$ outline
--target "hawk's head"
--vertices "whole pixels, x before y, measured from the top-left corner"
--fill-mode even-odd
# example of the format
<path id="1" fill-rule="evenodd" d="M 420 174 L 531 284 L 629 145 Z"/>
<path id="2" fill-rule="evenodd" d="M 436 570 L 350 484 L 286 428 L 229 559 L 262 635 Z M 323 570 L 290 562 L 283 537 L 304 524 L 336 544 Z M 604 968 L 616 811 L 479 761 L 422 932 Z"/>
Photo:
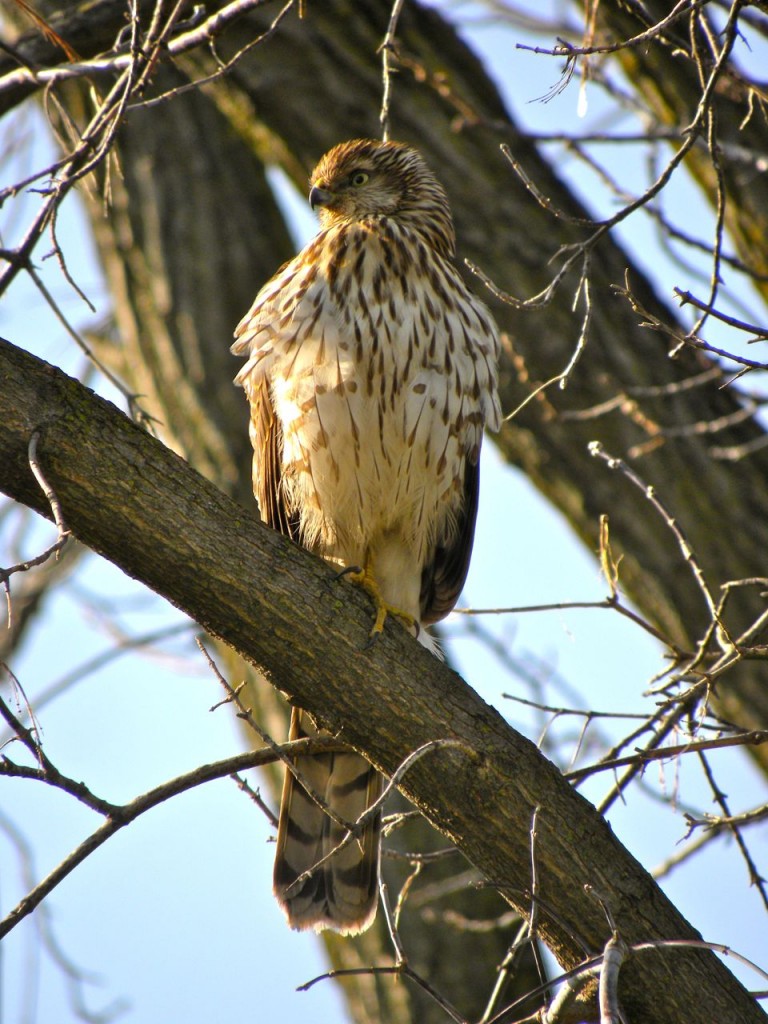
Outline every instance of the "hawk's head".
<path id="1" fill-rule="evenodd" d="M 405 144 L 362 139 L 342 143 L 330 150 L 320 161 L 311 176 L 309 200 L 313 209 L 319 208 L 321 222 L 324 227 L 382 217 L 391 217 L 419 230 L 433 246 L 446 254 L 454 254 L 454 233 L 448 200 L 444 190 L 418 152 Z"/>

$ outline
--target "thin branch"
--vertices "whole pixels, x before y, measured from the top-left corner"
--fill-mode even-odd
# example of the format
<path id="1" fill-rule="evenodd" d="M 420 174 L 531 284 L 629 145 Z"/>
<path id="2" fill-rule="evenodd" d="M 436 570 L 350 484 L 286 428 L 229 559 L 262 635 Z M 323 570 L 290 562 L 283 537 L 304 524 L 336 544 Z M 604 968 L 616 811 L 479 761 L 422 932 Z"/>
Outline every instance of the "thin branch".
<path id="1" fill-rule="evenodd" d="M 712 815 L 708 814 L 698 818 L 686 813 L 686 820 L 690 828 L 705 827 L 709 832 L 722 830 L 727 826 L 735 825 L 740 826 L 761 822 L 768 817 L 768 804 L 764 804 L 756 808 L 737 814 Z"/>
<path id="2" fill-rule="evenodd" d="M 395 962 L 396 966 L 401 967 L 407 965 L 407 958 L 403 948 L 402 941 L 400 937 L 396 918 L 390 907 L 388 889 L 386 883 L 380 878 L 379 886 L 382 908 L 389 933 L 395 953 Z"/>
<path id="3" fill-rule="evenodd" d="M 707 750 L 738 746 L 760 746 L 768 741 L 768 730 L 754 730 L 740 735 L 707 740 L 698 740 L 683 744 L 646 750 L 638 749 L 635 754 L 601 761 L 597 764 L 563 773 L 569 781 L 578 781 L 600 772 L 630 765 L 641 765 L 655 761 L 671 759 L 690 753 L 697 753 Z"/>
<path id="4" fill-rule="evenodd" d="M 297 766 L 293 757 L 282 753 L 282 745 L 276 743 L 254 718 L 251 709 L 245 706 L 240 699 L 240 693 L 244 685 L 233 688 L 221 672 L 204 645 L 202 637 L 196 636 L 196 643 L 208 665 L 228 696 L 220 704 L 232 703 L 237 709 L 237 717 L 246 723 L 286 767 L 315 803 L 338 825 L 345 831 L 348 839 L 358 837 L 362 825 L 351 823 L 340 817 L 323 796 L 314 789 Z M 344 749 L 344 745 L 335 740 L 335 749 Z M 304 879 L 305 875 L 292 884 Z"/>
<path id="5" fill-rule="evenodd" d="M 119 51 L 115 54 L 58 66 L 53 68 L 33 69 L 29 67 L 18 68 L 0 77 L 0 92 L 19 87 L 32 85 L 38 87 L 58 83 L 75 78 L 92 78 L 98 75 L 109 75 L 129 69 L 136 58 L 136 53 Z M 159 42 L 169 57 L 174 58 L 192 49 L 208 43 L 222 33 L 228 25 L 249 11 L 264 5 L 268 0 L 232 0 L 228 4 L 213 13 L 202 22 L 174 37 L 158 40 L 153 49 L 157 51 Z"/>
<path id="6" fill-rule="evenodd" d="M 685 560 L 688 564 L 711 615 L 713 624 L 724 630 L 723 625 L 719 621 L 717 608 L 697 559 L 678 522 L 668 511 L 657 495 L 654 488 L 643 481 L 636 472 L 621 459 L 607 454 L 600 442 L 592 442 L 589 446 L 589 454 L 604 461 L 610 469 L 619 470 L 635 487 L 641 491 L 652 506 L 663 519 L 675 538 Z"/>
<path id="7" fill-rule="evenodd" d="M 515 937 L 498 968 L 495 982 L 483 1014 L 478 1024 L 488 1024 L 494 1015 L 494 1011 L 501 997 L 502 992 L 512 972 L 515 961 L 530 940 L 530 930 L 528 922 L 523 919 Z"/>
<path id="8" fill-rule="evenodd" d="M 396 965 L 379 967 L 375 966 L 331 970 L 315 977 L 297 987 L 297 991 L 307 991 L 320 981 L 363 975 L 377 976 L 382 975 L 392 975 L 409 979 L 430 996 L 456 1024 L 471 1024 L 468 1019 L 462 1016 L 445 998 L 430 985 L 428 981 L 413 970 L 406 962 Z"/>
<path id="9" fill-rule="evenodd" d="M 620 595 L 616 594 L 597 601 L 574 601 L 554 602 L 537 605 L 492 607 L 486 608 L 455 608 L 451 614 L 471 617 L 478 616 L 524 614 L 550 611 L 607 609 L 612 610 L 629 619 L 667 647 L 677 659 L 684 657 L 685 653 L 664 634 L 640 615 L 621 603 Z"/>
<path id="10" fill-rule="evenodd" d="M 641 316 L 643 320 L 640 326 L 649 328 L 665 335 L 677 342 L 674 351 L 682 346 L 689 346 L 733 362 L 742 367 L 749 370 L 768 370 L 768 362 L 750 359 L 713 345 L 701 338 L 684 330 L 680 325 L 670 324 L 662 320 L 655 314 L 649 311 L 632 292 L 629 286 L 627 273 L 624 287 L 613 285 L 613 290 L 627 299 L 633 310 Z"/>
<path id="11" fill-rule="evenodd" d="M 534 701 L 504 692 L 501 697 L 532 708 L 558 716 L 573 716 L 584 717 L 589 720 L 604 718 L 614 720 L 638 720 L 647 721 L 647 715 L 640 713 L 615 712 L 597 711 L 590 709 L 569 708 L 549 705 Z"/>
<path id="12" fill-rule="evenodd" d="M 529 834 L 530 838 L 531 882 L 531 907 L 528 924 L 529 924 L 528 933 L 532 943 L 531 947 L 540 980 L 544 981 L 547 975 L 542 962 L 537 940 L 538 921 L 541 902 L 536 844 L 538 836 L 537 827 L 539 814 L 542 806 L 538 805 L 533 810 Z"/>
<path id="13" fill-rule="evenodd" d="M 302 15 L 303 0 L 287 0 L 264 31 L 251 40 L 227 60 L 222 60 L 216 52 L 214 45 L 215 38 L 212 34 L 209 42 L 210 48 L 218 64 L 215 71 L 192 80 L 182 85 L 175 86 L 149 99 L 142 99 L 131 103 L 128 109 L 149 109 L 173 99 L 187 92 L 199 90 L 201 86 L 207 85 L 224 76 L 241 61 L 244 56 L 273 35 L 284 18 L 293 7 L 297 6 L 300 19 Z M 268 2 L 268 0 L 250 0 L 253 7 Z"/>
<path id="14" fill-rule="evenodd" d="M 253 789 L 247 779 L 236 773 L 232 773 L 230 777 L 244 794 L 248 796 L 251 800 L 265 815 L 273 828 L 277 829 L 278 825 L 278 818 L 261 796 L 259 789 Z"/>
<path id="15" fill-rule="evenodd" d="M 766 879 L 758 870 L 754 860 L 739 827 L 735 822 L 729 808 L 726 795 L 717 783 L 708 759 L 704 753 L 704 749 L 699 749 L 697 753 L 705 775 L 710 786 L 714 799 L 723 812 L 724 819 L 728 821 L 727 827 L 733 836 L 747 867 L 751 885 L 756 887 L 760 894 L 764 907 L 768 910 L 768 893 L 766 889 Z"/>
<path id="16" fill-rule="evenodd" d="M 95 809 L 108 814 L 107 820 L 66 857 L 50 874 L 36 885 L 0 923 L 0 940 L 37 907 L 48 894 L 81 863 L 114 834 L 143 814 L 171 798 L 211 781 L 251 768 L 264 766 L 286 757 L 294 757 L 340 749 L 337 741 L 323 738 L 305 738 L 284 744 L 275 749 L 265 748 L 240 754 L 215 762 L 202 765 L 159 786 L 123 805 L 115 805 L 91 795 L 86 802 Z M 53 784 L 81 800 L 86 787 L 60 775 Z M 15 774 L 3 770 L 9 764 L 0 762 L 0 774 Z M 5 717 L 3 701 L 0 701 L 0 712 Z M 34 775 L 44 781 L 50 781 L 41 775 Z"/>
<path id="17" fill-rule="evenodd" d="M 681 306 L 689 304 L 703 311 L 708 315 L 730 326 L 753 335 L 753 341 L 768 339 L 768 328 L 759 326 L 728 315 L 716 309 L 711 302 L 706 302 L 696 297 L 689 291 L 675 287 L 673 291 L 680 301 Z"/>
<path id="18" fill-rule="evenodd" d="M 515 48 L 539 54 L 574 59 L 578 56 L 586 56 L 599 54 L 614 53 L 624 49 L 641 46 L 649 42 L 662 40 L 665 30 L 697 8 L 702 7 L 706 0 L 679 0 L 671 12 L 663 19 L 646 30 L 628 39 L 609 44 L 577 47 L 562 38 L 558 38 L 558 44 L 554 49 L 517 43 Z"/>
<path id="19" fill-rule="evenodd" d="M 397 41 L 396 36 L 397 26 L 402 9 L 404 0 L 394 0 L 386 33 L 379 49 L 382 56 L 382 100 L 379 120 L 382 127 L 382 141 L 389 141 L 390 135 L 390 107 L 392 91 L 392 80 L 396 70 L 392 61 L 397 58 Z"/>
<path id="20" fill-rule="evenodd" d="M 58 554 L 70 538 L 71 534 L 65 523 L 60 503 L 53 489 L 45 478 L 37 456 L 37 446 L 40 432 L 35 431 L 30 438 L 28 449 L 28 460 L 30 468 L 47 500 L 57 529 L 57 540 L 38 555 L 6 568 L 0 567 L 0 582 L 6 594 L 8 627 L 10 627 L 12 618 L 12 608 L 9 581 L 13 574 L 26 571 L 45 562 L 54 555 Z"/>
<path id="21" fill-rule="evenodd" d="M 599 990 L 598 999 L 601 1024 L 628 1024 L 627 1020 L 620 1008 L 618 997 L 618 987 L 620 970 L 628 954 L 628 948 L 618 932 L 614 931 L 611 937 L 606 944 L 603 955 L 603 962 L 599 977 Z"/>

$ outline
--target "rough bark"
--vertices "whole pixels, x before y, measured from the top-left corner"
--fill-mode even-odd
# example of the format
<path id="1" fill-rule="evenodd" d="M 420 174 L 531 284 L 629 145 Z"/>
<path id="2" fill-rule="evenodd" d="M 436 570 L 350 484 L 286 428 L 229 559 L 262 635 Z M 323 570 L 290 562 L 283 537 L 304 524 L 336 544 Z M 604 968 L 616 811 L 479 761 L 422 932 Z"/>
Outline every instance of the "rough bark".
<path id="1" fill-rule="evenodd" d="M 641 866 L 627 853 L 592 806 L 575 792 L 532 743 L 514 731 L 452 671 L 432 657 L 393 622 L 374 648 L 364 646 L 371 616 L 368 600 L 355 588 L 335 580 L 332 569 L 263 526 L 161 444 L 70 377 L 6 343 L 0 341 L 0 487 L 14 499 L 46 514 L 48 505 L 27 464 L 29 439 L 38 432 L 37 458 L 73 535 L 161 594 L 265 671 L 272 684 L 318 717 L 383 770 L 392 773 L 410 753 L 433 740 L 450 740 L 455 745 L 425 754 L 402 779 L 401 789 L 522 914 L 530 910 L 529 823 L 537 806 L 538 921 L 541 936 L 565 967 L 575 966 L 587 952 L 601 951 L 610 934 L 603 911 L 585 886 L 609 897 L 611 910 L 626 943 L 699 938 Z M 676 948 L 634 954 L 622 968 L 620 992 L 629 1019 L 660 1024 L 708 1024 L 713 1020 L 765 1021 L 762 1010 L 711 952 Z"/>

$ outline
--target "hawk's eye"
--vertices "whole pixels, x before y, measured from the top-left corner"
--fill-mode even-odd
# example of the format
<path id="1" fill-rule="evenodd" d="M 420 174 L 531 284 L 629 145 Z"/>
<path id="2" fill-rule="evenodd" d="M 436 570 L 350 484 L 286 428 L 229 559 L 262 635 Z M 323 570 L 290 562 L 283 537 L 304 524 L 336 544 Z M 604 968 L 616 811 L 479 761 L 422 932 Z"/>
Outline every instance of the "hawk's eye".
<path id="1" fill-rule="evenodd" d="M 362 171 L 358 171 L 353 174 L 350 179 L 353 186 L 359 187 L 365 184 L 369 179 L 369 174 Z"/>

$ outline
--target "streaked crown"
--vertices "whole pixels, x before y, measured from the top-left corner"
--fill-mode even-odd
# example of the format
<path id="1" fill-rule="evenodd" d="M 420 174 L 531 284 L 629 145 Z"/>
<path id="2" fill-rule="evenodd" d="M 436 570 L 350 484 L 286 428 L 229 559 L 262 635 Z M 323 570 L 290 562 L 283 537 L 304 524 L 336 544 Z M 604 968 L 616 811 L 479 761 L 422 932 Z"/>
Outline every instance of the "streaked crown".
<path id="1" fill-rule="evenodd" d="M 418 152 L 404 143 L 359 139 L 339 144 L 324 155 L 311 175 L 310 204 L 319 208 L 323 227 L 381 217 L 390 217 L 418 231 L 428 244 L 444 255 L 453 256 L 455 249 L 455 235 L 447 196 L 443 188 Z"/>

